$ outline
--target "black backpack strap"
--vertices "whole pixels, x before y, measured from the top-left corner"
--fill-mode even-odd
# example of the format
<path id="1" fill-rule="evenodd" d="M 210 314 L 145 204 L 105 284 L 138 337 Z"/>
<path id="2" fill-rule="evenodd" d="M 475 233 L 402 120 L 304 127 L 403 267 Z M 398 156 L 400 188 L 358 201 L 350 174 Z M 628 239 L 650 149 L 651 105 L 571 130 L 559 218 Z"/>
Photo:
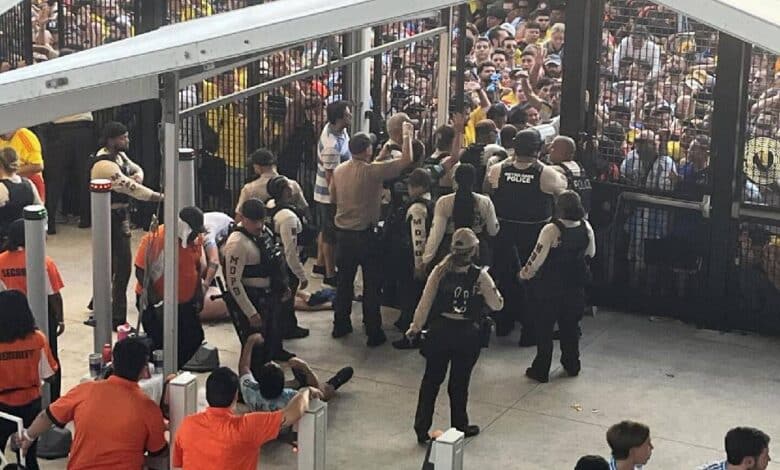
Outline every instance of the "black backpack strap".
<path id="1" fill-rule="evenodd" d="M 563 224 L 561 220 L 556 218 L 551 221 L 559 230 L 561 233 L 562 235 L 566 229 L 565 225 Z"/>

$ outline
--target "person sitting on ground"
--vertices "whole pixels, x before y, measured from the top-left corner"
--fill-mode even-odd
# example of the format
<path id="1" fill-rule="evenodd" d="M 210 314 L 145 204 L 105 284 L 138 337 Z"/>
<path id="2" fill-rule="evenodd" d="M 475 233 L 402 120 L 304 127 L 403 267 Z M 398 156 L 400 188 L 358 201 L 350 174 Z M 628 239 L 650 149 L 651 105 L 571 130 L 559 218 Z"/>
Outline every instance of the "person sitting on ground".
<path id="1" fill-rule="evenodd" d="M 252 412 L 237 416 L 233 411 L 237 401 L 239 385 L 238 376 L 228 367 L 220 367 L 210 374 L 206 382 L 206 396 L 209 407 L 203 411 L 185 418 L 176 434 L 173 450 L 173 466 L 184 470 L 195 469 L 203 470 L 242 469 L 258 469 L 259 450 L 262 445 L 277 438 L 281 429 L 298 422 L 309 408 L 310 399 L 321 397 L 318 390 L 311 388 L 305 388 L 291 399 L 284 409 L 272 412 Z"/>
<path id="2" fill-rule="evenodd" d="M 606 433 L 607 441 L 611 449 L 612 458 L 609 465 L 610 470 L 641 470 L 649 460 L 652 454 L 653 446 L 651 440 L 649 427 L 641 423 L 630 421 L 623 421 L 610 427 Z"/>
<path id="3" fill-rule="evenodd" d="M 577 462 L 574 470 L 610 470 L 609 464 L 603 457 L 594 455 L 587 455 L 580 458 Z"/>
<path id="4" fill-rule="evenodd" d="M 277 411 L 285 408 L 297 394 L 296 389 L 311 387 L 319 391 L 322 399 L 327 401 L 334 397 L 338 389 L 344 384 L 350 380 L 354 372 L 352 367 L 345 367 L 338 371 L 332 378 L 325 382 L 321 382 L 306 362 L 296 357 L 289 359 L 288 364 L 292 370 L 295 380 L 286 383 L 284 373 L 278 364 L 272 361 L 267 361 L 267 356 L 264 351 L 264 340 L 262 335 L 256 333 L 249 336 L 243 348 L 239 362 L 240 388 L 245 403 L 253 411 Z"/>
<path id="5" fill-rule="evenodd" d="M 771 459 L 769 455 L 769 447 L 770 437 L 766 434 L 758 429 L 747 427 L 737 427 L 728 431 L 725 438 L 725 448 L 728 459 L 700 467 L 699 470 L 766 470 Z"/>

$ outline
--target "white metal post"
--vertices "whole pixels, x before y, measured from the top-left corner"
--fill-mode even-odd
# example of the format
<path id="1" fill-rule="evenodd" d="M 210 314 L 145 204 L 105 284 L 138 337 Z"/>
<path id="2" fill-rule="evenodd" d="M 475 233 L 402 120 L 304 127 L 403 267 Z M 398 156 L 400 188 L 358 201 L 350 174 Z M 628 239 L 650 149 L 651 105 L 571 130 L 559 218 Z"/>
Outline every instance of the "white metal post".
<path id="1" fill-rule="evenodd" d="M 17 432 L 16 430 L 17 437 L 20 441 L 22 440 L 24 427 L 22 418 L 9 414 L 0 411 L 0 420 L 5 420 L 10 421 L 16 424 Z M 25 468 L 26 462 L 24 454 L 20 452 L 20 458 L 18 464 Z M 4 467 L 8 464 L 1 452 L 0 455 L 0 463 Z"/>
<path id="2" fill-rule="evenodd" d="M 360 124 L 359 130 L 368 133 L 370 129 L 370 120 L 366 118 L 368 112 L 371 111 L 371 68 L 373 61 L 373 57 L 367 57 L 359 62 L 359 78 L 356 84 L 357 95 L 356 106 L 359 112 L 358 117 Z M 372 28 L 363 28 L 358 34 L 358 42 L 359 52 L 365 51 L 371 49 L 373 33 Z"/>
<path id="3" fill-rule="evenodd" d="M 164 354 L 164 374 L 170 374 L 178 370 L 178 252 L 177 232 L 179 205 L 179 170 L 178 147 L 179 116 L 178 109 L 178 73 L 162 73 L 160 96 L 162 108 L 162 132 L 164 172 L 164 191 L 166 195 L 164 207 L 164 224 L 166 229 L 164 236 L 164 315 L 163 328 Z"/>
<path id="4" fill-rule="evenodd" d="M 452 8 L 449 7 L 447 16 L 442 12 L 442 26 L 447 26 L 447 31 L 443 32 L 439 37 L 438 71 L 437 84 L 437 119 L 436 126 L 446 125 L 449 120 L 450 84 L 450 80 L 451 72 L 450 68 L 451 60 L 452 29 L 451 25 L 453 13 Z"/>
<path id="5" fill-rule="evenodd" d="M 95 321 L 95 327 L 93 333 L 93 352 L 100 353 L 104 344 L 111 343 L 112 337 L 111 331 L 112 307 L 111 245 L 110 194 L 112 185 L 109 179 L 95 179 L 90 181 L 92 233 L 92 276 L 93 298 L 93 313 Z"/>
<path id="6" fill-rule="evenodd" d="M 170 419 L 169 426 L 171 443 L 175 442 L 175 436 L 178 429 L 186 416 L 193 414 L 197 412 L 197 393 L 198 387 L 196 377 L 194 374 L 187 372 L 182 372 L 170 382 L 168 386 L 169 394 L 169 413 Z M 173 454 L 171 452 L 171 459 Z"/>
<path id="7" fill-rule="evenodd" d="M 181 176 L 179 196 L 179 207 L 195 206 L 195 153 L 193 149 L 187 148 L 178 148 L 179 170 Z"/>
<path id="8" fill-rule="evenodd" d="M 45 225 L 47 213 L 43 205 L 30 205 L 25 207 L 23 212 L 25 240 L 25 262 L 27 289 L 27 297 L 37 325 L 40 331 L 48 338 L 51 333 L 49 329 L 48 298 L 46 286 L 45 247 Z M 42 391 L 42 406 L 48 406 L 51 397 L 49 384 L 45 382 Z"/>
<path id="9" fill-rule="evenodd" d="M 433 442 L 430 460 L 434 463 L 434 470 L 463 470 L 463 453 L 465 442 L 464 433 L 454 428 L 451 428 Z"/>
<path id="10" fill-rule="evenodd" d="M 325 470 L 326 466 L 327 411 L 327 404 L 319 400 L 311 400 L 309 408 L 298 424 L 298 470 Z"/>

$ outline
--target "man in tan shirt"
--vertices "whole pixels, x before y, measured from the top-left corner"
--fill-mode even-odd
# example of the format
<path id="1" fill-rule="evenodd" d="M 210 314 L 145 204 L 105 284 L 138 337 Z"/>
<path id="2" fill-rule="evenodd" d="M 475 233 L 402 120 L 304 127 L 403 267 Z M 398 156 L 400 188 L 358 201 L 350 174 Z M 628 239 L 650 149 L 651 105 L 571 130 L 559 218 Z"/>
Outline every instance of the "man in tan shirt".
<path id="1" fill-rule="evenodd" d="M 414 129 L 412 123 L 403 124 L 403 149 L 401 158 L 380 162 L 372 162 L 373 150 L 371 138 L 363 133 L 353 136 L 349 143 L 352 159 L 339 165 L 334 171 L 329 190 L 332 203 L 336 205 L 335 225 L 337 232 L 336 260 L 338 283 L 334 314 L 333 338 L 340 338 L 352 332 L 350 316 L 354 291 L 354 281 L 358 266 L 362 267 L 364 279 L 363 312 L 368 338 L 367 345 L 371 347 L 379 346 L 387 340 L 381 327 L 380 304 L 381 272 L 381 253 L 377 225 L 380 219 L 383 181 L 395 178 L 412 162 L 412 142 Z"/>

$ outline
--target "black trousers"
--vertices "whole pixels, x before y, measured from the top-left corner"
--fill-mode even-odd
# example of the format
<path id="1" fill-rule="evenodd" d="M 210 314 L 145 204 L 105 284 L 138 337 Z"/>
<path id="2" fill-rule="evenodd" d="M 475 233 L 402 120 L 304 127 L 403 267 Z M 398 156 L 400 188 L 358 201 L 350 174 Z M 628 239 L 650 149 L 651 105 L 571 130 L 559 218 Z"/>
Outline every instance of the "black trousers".
<path id="1" fill-rule="evenodd" d="M 112 274 L 112 327 L 126 323 L 127 317 L 127 287 L 130 279 L 132 262 L 130 224 L 127 209 L 116 209 L 111 211 L 111 240 L 112 258 L 111 262 Z"/>
<path id="2" fill-rule="evenodd" d="M 296 329 L 298 326 L 298 322 L 295 310 L 295 296 L 301 281 L 290 271 L 288 271 L 289 285 L 291 293 L 291 298 L 281 303 L 281 307 L 279 323 L 280 331 L 281 335 L 284 336 Z"/>
<path id="3" fill-rule="evenodd" d="M 334 318 L 334 324 L 336 328 L 344 327 L 351 324 L 351 316 L 354 291 L 354 283 L 358 266 L 362 267 L 363 277 L 363 319 L 368 336 L 378 334 L 381 330 L 380 300 L 382 281 L 382 267 L 379 237 L 369 230 L 359 232 L 353 231 L 337 230 L 336 260 L 338 288 L 335 301 Z"/>
<path id="4" fill-rule="evenodd" d="M 91 151 L 97 147 L 93 121 L 80 121 L 71 123 L 55 124 L 48 127 L 45 138 L 46 147 L 44 176 L 46 183 L 46 210 L 50 214 L 48 225 L 50 230 L 56 230 L 56 215 L 58 207 L 62 204 L 63 213 L 67 207 L 79 215 L 82 224 L 89 224 L 91 217 L 90 211 L 89 180 L 89 156 Z"/>
<path id="5" fill-rule="evenodd" d="M 48 334 L 49 345 L 53 355 L 58 365 L 58 371 L 49 379 L 50 387 L 50 402 L 53 402 L 59 398 L 61 394 L 62 368 L 62 365 L 58 355 L 58 344 L 57 329 L 58 323 L 53 314 L 49 311 L 49 336 Z"/>
<path id="6" fill-rule="evenodd" d="M 558 322 L 560 334 L 561 363 L 568 372 L 580 372 L 578 323 L 582 317 L 585 304 L 584 288 L 573 288 L 558 286 L 545 286 L 541 281 L 531 282 L 530 291 L 533 308 L 537 343 L 537 353 L 532 365 L 535 372 L 542 377 L 548 377 L 552 359 L 553 349 L 553 338 L 554 324 Z"/>
<path id="7" fill-rule="evenodd" d="M 180 370 L 192 357 L 200 347 L 204 339 L 204 332 L 193 302 L 178 304 L 178 349 L 177 366 Z M 164 321 L 162 309 L 157 309 L 150 307 L 143 312 L 142 323 L 145 331 L 153 341 L 155 349 L 164 349 Z"/>
<path id="8" fill-rule="evenodd" d="M 21 406 L 12 406 L 4 404 L 0 401 L 0 411 L 22 418 L 24 427 L 28 428 L 41 410 L 41 399 L 39 398 Z M 9 440 L 9 437 L 16 433 L 17 429 L 15 424 L 6 420 L 0 420 L 0 453 L 4 453 L 6 444 Z M 37 459 L 37 439 L 29 449 L 26 455 L 26 469 L 31 470 L 39 470 Z M 20 457 L 17 451 L 17 459 Z"/>
<path id="9" fill-rule="evenodd" d="M 401 313 L 396 323 L 399 328 L 405 331 L 409 326 L 413 320 L 414 312 L 421 297 L 425 286 L 425 280 L 418 280 L 414 278 L 414 270 L 413 266 L 408 266 L 405 270 L 401 272 L 401 276 L 399 280 L 399 285 L 400 309 Z"/>
<path id="10" fill-rule="evenodd" d="M 520 321 L 523 328 L 523 336 L 534 337 L 534 328 L 529 307 L 524 290 L 517 278 L 517 272 L 525 264 L 534 248 L 540 231 L 545 224 L 519 224 L 501 220 L 501 228 L 498 233 L 495 242 L 495 252 L 493 270 L 494 277 L 498 280 L 498 286 L 505 299 L 504 309 L 496 314 L 496 331 L 501 332 L 507 332 L 513 329 L 515 321 Z"/>
<path id="11" fill-rule="evenodd" d="M 470 424 L 467 412 L 468 391 L 472 370 L 478 359 L 480 351 L 479 329 L 472 322 L 464 320 L 452 320 L 440 317 L 430 321 L 428 334 L 422 347 L 422 352 L 426 359 L 426 367 L 420 388 L 414 426 L 415 432 L 419 435 L 424 435 L 429 431 L 432 424 L 435 404 L 440 386 L 443 382 L 449 365 L 449 378 L 448 389 L 451 411 L 451 426 L 461 430 Z"/>
<path id="12" fill-rule="evenodd" d="M 264 348 L 266 355 L 266 362 L 272 360 L 283 348 L 283 333 L 282 328 L 284 324 L 283 320 L 285 307 L 285 302 L 281 302 L 281 294 L 272 292 L 268 289 L 251 288 L 245 287 L 247 294 L 263 320 L 263 324 L 261 328 L 257 329 L 251 326 L 246 315 L 240 315 L 239 318 L 242 323 L 241 329 L 248 332 L 245 338 L 242 338 L 242 346 L 249 334 L 256 333 L 261 333 L 264 338 Z"/>

